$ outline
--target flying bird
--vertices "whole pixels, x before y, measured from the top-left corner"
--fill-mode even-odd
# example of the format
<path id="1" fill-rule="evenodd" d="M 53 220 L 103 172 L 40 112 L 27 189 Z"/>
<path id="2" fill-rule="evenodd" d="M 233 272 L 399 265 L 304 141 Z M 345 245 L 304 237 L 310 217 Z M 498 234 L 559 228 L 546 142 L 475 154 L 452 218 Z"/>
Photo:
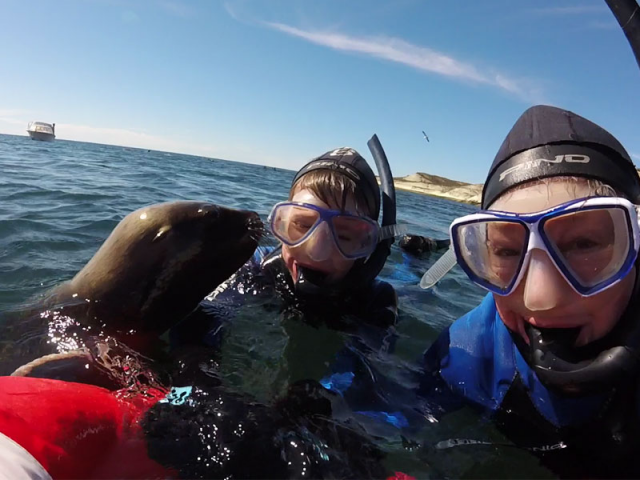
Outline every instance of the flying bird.
<path id="1" fill-rule="evenodd" d="M 428 143 L 429 141 L 429 139 L 427 135 L 423 130 L 422 132 L 424 137 L 427 141 Z"/>

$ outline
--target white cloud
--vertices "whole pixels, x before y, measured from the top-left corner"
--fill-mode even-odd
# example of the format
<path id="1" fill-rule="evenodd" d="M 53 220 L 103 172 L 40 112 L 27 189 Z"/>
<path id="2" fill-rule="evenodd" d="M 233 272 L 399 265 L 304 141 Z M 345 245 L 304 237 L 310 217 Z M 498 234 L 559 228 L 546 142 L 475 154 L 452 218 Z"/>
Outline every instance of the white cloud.
<path id="1" fill-rule="evenodd" d="M 315 44 L 346 52 L 354 52 L 406 65 L 415 69 L 459 80 L 492 86 L 515 95 L 527 101 L 540 102 L 538 91 L 529 80 L 522 80 L 511 78 L 507 75 L 486 69 L 482 70 L 471 64 L 457 59 L 429 48 L 415 45 L 398 38 L 388 37 L 357 37 L 335 32 L 315 30 L 305 30 L 280 23 L 264 23 L 269 27 L 279 31 L 305 40 Z"/>
<path id="2" fill-rule="evenodd" d="M 201 144 L 169 137 L 154 135 L 134 130 L 118 128 L 96 127 L 87 125 L 67 124 L 62 123 L 56 125 L 56 131 L 60 138 L 96 143 L 127 146 L 164 151 L 189 154 L 254 163 L 275 165 L 284 167 L 285 159 L 274 156 L 265 155 L 264 150 L 260 150 L 259 146 L 249 147 L 245 145 L 221 144 L 216 142 L 216 147 L 209 144 Z"/>
<path id="3" fill-rule="evenodd" d="M 22 109 L 0 108 L 0 117 L 11 117 L 27 115 L 31 113 L 33 113 L 28 110 Z"/>
<path id="4" fill-rule="evenodd" d="M 23 134 L 26 130 L 28 122 L 20 119 L 4 116 L 0 114 L 0 122 L 11 125 L 18 126 L 18 125 L 23 127 L 21 130 Z"/>
<path id="5" fill-rule="evenodd" d="M 232 2 L 226 1 L 223 4 L 223 6 L 227 12 L 234 20 L 238 21 L 242 21 L 242 20 L 237 14 L 234 8 L 231 3 Z"/>

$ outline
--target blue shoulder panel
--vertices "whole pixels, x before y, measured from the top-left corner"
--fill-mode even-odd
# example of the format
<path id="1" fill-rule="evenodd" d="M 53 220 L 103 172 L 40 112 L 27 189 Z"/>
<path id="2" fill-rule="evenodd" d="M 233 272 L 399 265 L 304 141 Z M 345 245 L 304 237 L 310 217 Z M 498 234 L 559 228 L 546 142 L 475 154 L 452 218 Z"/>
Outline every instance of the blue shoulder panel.
<path id="1" fill-rule="evenodd" d="M 441 359 L 441 375 L 450 387 L 468 399 L 491 410 L 498 409 L 516 375 L 515 347 L 505 326 L 499 318 L 492 295 L 488 294 L 479 306 L 452 324 L 449 329 L 450 342 L 448 354 Z"/>
<path id="2" fill-rule="evenodd" d="M 518 350 L 509 332 L 498 314 L 492 294 L 488 294 L 478 307 L 459 319 L 451 325 L 448 332 L 449 340 L 448 353 L 442 354 L 447 350 L 440 345 L 440 373 L 445 382 L 455 391 L 467 399 L 492 411 L 498 410 L 517 374 L 534 406 L 549 422 L 558 427 L 585 422 L 595 415 L 605 399 L 605 395 L 576 398 L 568 398 L 557 396 L 543 385 Z"/>

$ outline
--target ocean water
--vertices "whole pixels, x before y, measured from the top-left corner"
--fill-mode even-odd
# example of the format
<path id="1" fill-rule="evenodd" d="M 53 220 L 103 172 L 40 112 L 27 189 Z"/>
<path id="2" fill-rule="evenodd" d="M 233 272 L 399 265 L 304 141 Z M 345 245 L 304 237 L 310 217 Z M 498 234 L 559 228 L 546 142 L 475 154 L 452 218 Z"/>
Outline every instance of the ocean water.
<path id="1" fill-rule="evenodd" d="M 50 288 L 73 277 L 93 255 L 119 221 L 130 212 L 145 205 L 172 200 L 204 200 L 231 207 L 254 210 L 265 220 L 271 205 L 286 198 L 294 172 L 273 168 L 201 157 L 130 148 L 58 140 L 52 143 L 34 142 L 27 137 L 0 135 L 0 320 L 41 296 Z M 464 410 L 438 422 L 421 434 L 421 441 L 432 446 L 430 454 L 418 454 L 394 431 L 380 433 L 378 441 L 387 454 L 389 467 L 421 478 L 534 477 L 548 476 L 527 453 L 507 447 L 490 424 L 470 411 Z M 380 277 L 394 284 L 401 304 L 395 355 L 380 361 L 390 377 L 402 378 L 402 371 L 414 368 L 414 363 L 447 325 L 479 303 L 485 293 L 469 282 L 457 266 L 436 288 L 425 292 L 417 286 L 420 276 L 437 258 L 437 254 L 412 257 L 395 246 Z M 247 311 L 238 320 L 235 334 L 224 352 L 222 369 L 227 380 L 257 396 L 267 396 L 279 380 L 284 360 L 292 365 L 307 361 L 298 349 L 289 349 L 286 360 L 281 359 L 289 338 L 273 323 L 259 329 L 264 313 Z M 408 225 L 409 232 L 437 238 L 446 238 L 449 223 L 456 217 L 474 211 L 476 207 L 406 192 L 397 192 L 399 221 Z M 444 448 L 448 440 L 462 439 L 483 439 L 486 444 Z M 326 333 L 309 330 L 301 333 L 308 341 L 321 342 Z"/>

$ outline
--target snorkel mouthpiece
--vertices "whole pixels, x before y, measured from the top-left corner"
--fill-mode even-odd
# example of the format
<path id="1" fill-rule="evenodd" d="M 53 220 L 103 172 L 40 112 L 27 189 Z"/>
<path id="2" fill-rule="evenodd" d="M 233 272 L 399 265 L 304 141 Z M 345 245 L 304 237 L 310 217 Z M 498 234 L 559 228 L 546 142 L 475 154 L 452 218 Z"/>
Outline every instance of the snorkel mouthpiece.
<path id="1" fill-rule="evenodd" d="M 622 377 L 635 372 L 640 358 L 629 348 L 622 345 L 600 351 L 598 355 L 593 353 L 595 346 L 576 347 L 576 342 L 582 327 L 566 328 L 540 328 L 526 322 L 525 331 L 529 339 L 529 346 L 515 331 L 511 333 L 519 349 L 542 383 L 548 388 L 558 394 L 569 397 L 576 397 L 605 392 Z"/>
<path id="2" fill-rule="evenodd" d="M 296 292 L 303 295 L 315 296 L 326 295 L 331 290 L 330 287 L 331 284 L 327 283 L 327 274 L 320 271 L 298 265 L 297 270 L 297 274 L 294 282 L 295 286 Z"/>
<path id="3" fill-rule="evenodd" d="M 525 321 L 525 331 L 529 339 L 529 345 L 532 357 L 537 366 L 544 368 L 552 368 L 559 358 L 570 359 L 574 354 L 576 346 L 576 342 L 582 327 L 564 328 L 539 328 Z"/>

